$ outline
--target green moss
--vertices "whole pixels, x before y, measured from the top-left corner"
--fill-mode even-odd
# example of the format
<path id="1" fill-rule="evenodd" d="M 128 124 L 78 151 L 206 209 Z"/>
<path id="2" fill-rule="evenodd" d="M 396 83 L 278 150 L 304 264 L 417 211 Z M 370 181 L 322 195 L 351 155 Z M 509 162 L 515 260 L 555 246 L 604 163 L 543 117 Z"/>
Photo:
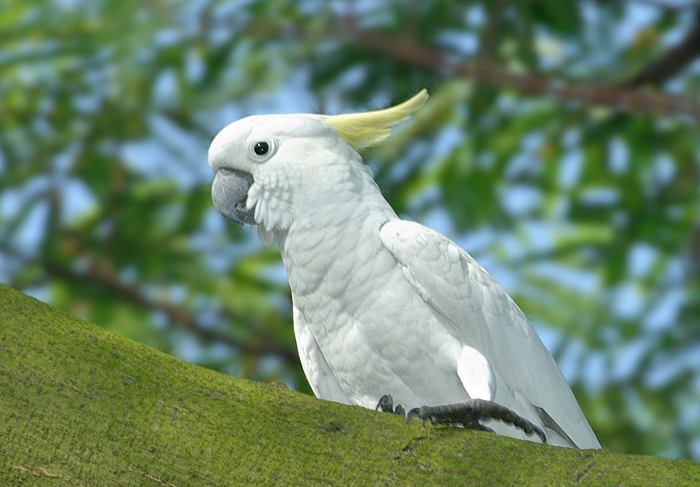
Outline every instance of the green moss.
<path id="1" fill-rule="evenodd" d="M 275 386 L 233 378 L 185 363 L 101 329 L 0 285 L 0 484 L 103 485 L 150 485 L 154 486 L 296 484 L 341 485 L 623 485 L 700 485 L 700 465 L 691 462 L 554 448 L 483 433 L 409 423 L 398 417 L 322 401 Z"/>

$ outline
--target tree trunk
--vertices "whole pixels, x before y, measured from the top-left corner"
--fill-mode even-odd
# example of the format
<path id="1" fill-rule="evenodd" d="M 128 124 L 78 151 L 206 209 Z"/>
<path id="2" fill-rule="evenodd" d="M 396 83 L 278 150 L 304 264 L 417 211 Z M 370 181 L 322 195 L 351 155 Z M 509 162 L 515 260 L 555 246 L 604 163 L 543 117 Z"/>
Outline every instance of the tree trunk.
<path id="1" fill-rule="evenodd" d="M 690 462 L 551 447 L 458 428 L 426 426 L 394 416 L 319 400 L 270 384 L 261 384 L 226 376 L 176 359 L 110 333 L 0 285 L 0 484 L 102 485 L 207 486 L 232 485 L 519 485 L 700 485 L 700 465 Z"/>

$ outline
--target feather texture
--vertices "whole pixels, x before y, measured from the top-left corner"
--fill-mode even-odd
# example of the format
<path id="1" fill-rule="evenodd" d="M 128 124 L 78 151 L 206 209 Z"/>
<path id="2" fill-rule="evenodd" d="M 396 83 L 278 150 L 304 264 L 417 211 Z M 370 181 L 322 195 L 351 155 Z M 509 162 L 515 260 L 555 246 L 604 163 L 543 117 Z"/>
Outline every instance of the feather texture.
<path id="1" fill-rule="evenodd" d="M 563 445 L 584 448 L 600 448 L 599 444 L 569 387 L 553 359 L 530 326 L 521 310 L 481 266 L 467 253 L 441 234 L 417 223 L 394 220 L 384 225 L 381 230 L 381 240 L 402 268 L 408 280 L 434 312 L 433 326 L 445 326 L 462 343 L 473 349 L 472 353 L 466 354 L 467 363 L 474 366 L 465 366 L 465 353 L 460 358 L 462 382 L 469 393 L 471 382 L 479 382 L 477 377 L 468 377 L 470 370 L 485 381 L 489 381 L 489 371 L 485 370 L 480 358 L 473 358 L 475 354 L 482 357 L 493 372 L 495 385 L 492 400 L 512 409 L 533 422 L 546 427 L 536 408 L 544 410 L 575 444 L 569 445 L 562 439 Z M 548 436 L 558 436 L 554 430 Z M 473 386 L 472 390 L 485 390 Z"/>
<path id="2" fill-rule="evenodd" d="M 240 205 L 241 187 L 228 187 L 227 174 L 249 174 L 236 180 L 248 184 L 246 207 L 264 238 L 278 241 L 292 294 L 297 345 L 304 371 L 317 397 L 374 409 L 380 397 L 387 393 L 406 408 L 456 403 L 472 398 L 489 399 L 511 409 L 544 429 L 551 444 L 595 448 L 600 447 L 564 378 L 519 308 L 476 261 L 444 236 L 418 224 L 401 221 L 384 198 L 356 150 L 376 144 L 388 136 L 390 127 L 401 122 L 424 103 L 428 95 L 424 90 L 400 105 L 376 112 L 331 116 L 303 114 L 247 117 L 224 128 L 213 140 L 208 156 L 220 188 L 212 193 L 219 209 Z M 490 421 L 487 425 L 502 434 L 525 439 L 525 433 L 504 423 Z M 263 141 L 272 149 L 260 155 L 254 149 Z"/>

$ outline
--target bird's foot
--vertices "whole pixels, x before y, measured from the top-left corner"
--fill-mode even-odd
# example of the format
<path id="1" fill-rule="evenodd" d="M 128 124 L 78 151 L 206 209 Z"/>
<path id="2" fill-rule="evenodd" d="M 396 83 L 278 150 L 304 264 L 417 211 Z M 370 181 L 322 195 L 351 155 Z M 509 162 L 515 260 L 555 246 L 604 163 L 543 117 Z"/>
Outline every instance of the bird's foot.
<path id="1" fill-rule="evenodd" d="M 461 425 L 467 428 L 494 432 L 491 428 L 480 424 L 479 420 L 496 419 L 512 425 L 528 434 L 536 433 L 544 444 L 547 438 L 541 428 L 509 409 L 492 401 L 477 399 L 471 399 L 461 403 L 437 406 L 424 406 L 412 409 L 408 413 L 407 418 L 417 417 L 422 421 L 429 420 L 434 424 L 452 424 Z"/>
<path id="2" fill-rule="evenodd" d="M 403 406 L 399 404 L 394 407 L 393 402 L 393 397 L 389 394 L 384 394 L 380 399 L 375 409 L 377 411 L 393 413 L 395 414 L 405 416 L 405 410 Z"/>

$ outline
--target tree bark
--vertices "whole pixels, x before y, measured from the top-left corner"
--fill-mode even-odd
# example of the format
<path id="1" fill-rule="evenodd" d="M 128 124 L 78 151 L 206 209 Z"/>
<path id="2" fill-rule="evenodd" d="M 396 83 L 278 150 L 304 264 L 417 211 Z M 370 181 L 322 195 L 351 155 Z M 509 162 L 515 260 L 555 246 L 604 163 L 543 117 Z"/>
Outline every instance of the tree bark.
<path id="1" fill-rule="evenodd" d="M 123 338 L 54 309 L 5 286 L 0 286 L 0 484 L 193 486 L 198 485 L 377 485 L 700 485 L 700 465 L 691 462 L 550 447 L 476 431 L 427 426 L 391 415 L 319 400 L 287 390 L 284 386 L 251 382 L 226 376 L 179 360 Z"/>

